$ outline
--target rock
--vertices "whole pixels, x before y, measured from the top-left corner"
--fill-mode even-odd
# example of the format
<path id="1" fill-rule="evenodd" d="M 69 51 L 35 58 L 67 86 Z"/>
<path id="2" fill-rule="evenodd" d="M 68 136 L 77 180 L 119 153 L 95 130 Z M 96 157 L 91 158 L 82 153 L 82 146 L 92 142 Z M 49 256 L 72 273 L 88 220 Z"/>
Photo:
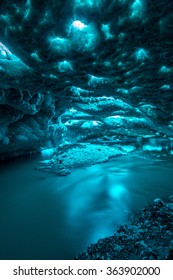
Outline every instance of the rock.
<path id="1" fill-rule="evenodd" d="M 161 199 L 157 198 L 154 200 L 154 205 L 161 207 L 164 206 L 164 203 Z"/>
<path id="2" fill-rule="evenodd" d="M 112 158 L 125 154 L 124 150 L 123 152 L 119 147 L 112 147 L 92 144 L 86 143 L 85 144 L 79 143 L 81 144 L 71 145 L 67 146 L 69 147 L 65 147 L 60 150 L 58 149 L 57 151 L 51 160 L 45 162 L 45 161 L 41 162 L 39 169 L 51 172 L 56 172 L 54 173 L 62 175 L 60 174 L 62 173 L 58 171 L 61 169 L 63 170 L 63 175 L 65 175 L 69 174 L 69 170 L 71 170 L 75 168 L 79 168 L 88 167 L 95 164 L 105 162 Z M 68 170 L 68 172 L 64 172 L 64 170 Z"/>
<path id="3" fill-rule="evenodd" d="M 114 249 L 116 252 L 117 253 L 121 251 L 122 249 L 122 247 L 116 244 L 115 243 Z"/>

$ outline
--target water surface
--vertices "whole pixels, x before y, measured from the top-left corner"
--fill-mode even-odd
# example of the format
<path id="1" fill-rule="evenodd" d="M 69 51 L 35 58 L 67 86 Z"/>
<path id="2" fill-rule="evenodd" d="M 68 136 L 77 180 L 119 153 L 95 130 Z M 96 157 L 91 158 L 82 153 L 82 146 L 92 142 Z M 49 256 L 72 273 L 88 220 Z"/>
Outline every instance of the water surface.
<path id="1" fill-rule="evenodd" d="M 172 161 L 161 161 L 157 163 L 152 160 L 129 156 L 125 156 L 108 163 L 93 166 L 89 168 L 76 170 L 70 175 L 66 177 L 57 177 L 56 175 L 42 172 L 34 169 L 41 156 L 36 156 L 29 158 L 12 160 L 8 162 L 1 164 L 0 177 L 0 259 L 73 259 L 76 255 L 85 250 L 87 246 L 101 238 L 113 234 L 116 227 L 120 224 L 129 222 L 132 211 L 140 209 L 148 203 L 152 202 L 155 197 L 163 197 L 172 194 L 173 182 L 173 165 Z"/>

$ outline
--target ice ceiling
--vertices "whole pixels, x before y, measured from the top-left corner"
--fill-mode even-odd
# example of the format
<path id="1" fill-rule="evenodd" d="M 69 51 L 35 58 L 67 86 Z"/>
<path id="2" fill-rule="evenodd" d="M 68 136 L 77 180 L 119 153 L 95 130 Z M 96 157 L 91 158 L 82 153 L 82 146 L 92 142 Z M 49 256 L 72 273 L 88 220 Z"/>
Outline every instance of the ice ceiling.
<path id="1" fill-rule="evenodd" d="M 0 5 L 0 158 L 19 155 L 45 146 L 49 147 L 66 143 L 109 141 L 123 141 L 145 137 L 163 136 L 169 139 L 173 137 L 173 84 L 172 80 L 173 68 L 173 8 L 172 1 L 168 0 L 155 1 L 145 0 L 59 0 L 1 0 Z"/>

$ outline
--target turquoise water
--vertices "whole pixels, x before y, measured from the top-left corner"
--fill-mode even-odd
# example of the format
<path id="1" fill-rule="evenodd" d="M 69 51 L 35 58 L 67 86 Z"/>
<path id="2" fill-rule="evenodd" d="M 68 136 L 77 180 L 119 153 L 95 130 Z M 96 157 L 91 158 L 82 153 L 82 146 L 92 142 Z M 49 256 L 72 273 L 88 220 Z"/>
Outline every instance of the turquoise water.
<path id="1" fill-rule="evenodd" d="M 89 168 L 76 170 L 70 175 L 66 177 L 58 177 L 55 175 L 42 172 L 34 169 L 41 157 L 42 156 L 35 156 L 34 157 L 14 160 L 1 164 L 0 179 L 0 259 L 73 259 L 76 255 L 85 250 L 87 246 L 101 238 L 113 234 L 116 227 L 120 224 L 129 222 L 132 211 L 139 209 L 151 202 L 157 197 L 163 197 L 173 193 L 173 165 L 172 161 L 164 161 L 154 162 L 152 160 L 129 156 L 122 157 L 108 163 L 93 166 Z"/>

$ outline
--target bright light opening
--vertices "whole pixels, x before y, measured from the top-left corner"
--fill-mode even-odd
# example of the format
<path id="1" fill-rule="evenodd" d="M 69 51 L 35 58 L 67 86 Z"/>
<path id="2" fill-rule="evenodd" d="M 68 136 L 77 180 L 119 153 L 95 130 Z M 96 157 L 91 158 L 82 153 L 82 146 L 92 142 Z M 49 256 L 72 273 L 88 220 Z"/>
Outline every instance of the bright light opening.
<path id="1" fill-rule="evenodd" d="M 85 24 L 80 21 L 76 20 L 78 21 L 74 21 L 72 24 L 74 27 L 80 30 L 84 29 L 86 26 Z"/>

